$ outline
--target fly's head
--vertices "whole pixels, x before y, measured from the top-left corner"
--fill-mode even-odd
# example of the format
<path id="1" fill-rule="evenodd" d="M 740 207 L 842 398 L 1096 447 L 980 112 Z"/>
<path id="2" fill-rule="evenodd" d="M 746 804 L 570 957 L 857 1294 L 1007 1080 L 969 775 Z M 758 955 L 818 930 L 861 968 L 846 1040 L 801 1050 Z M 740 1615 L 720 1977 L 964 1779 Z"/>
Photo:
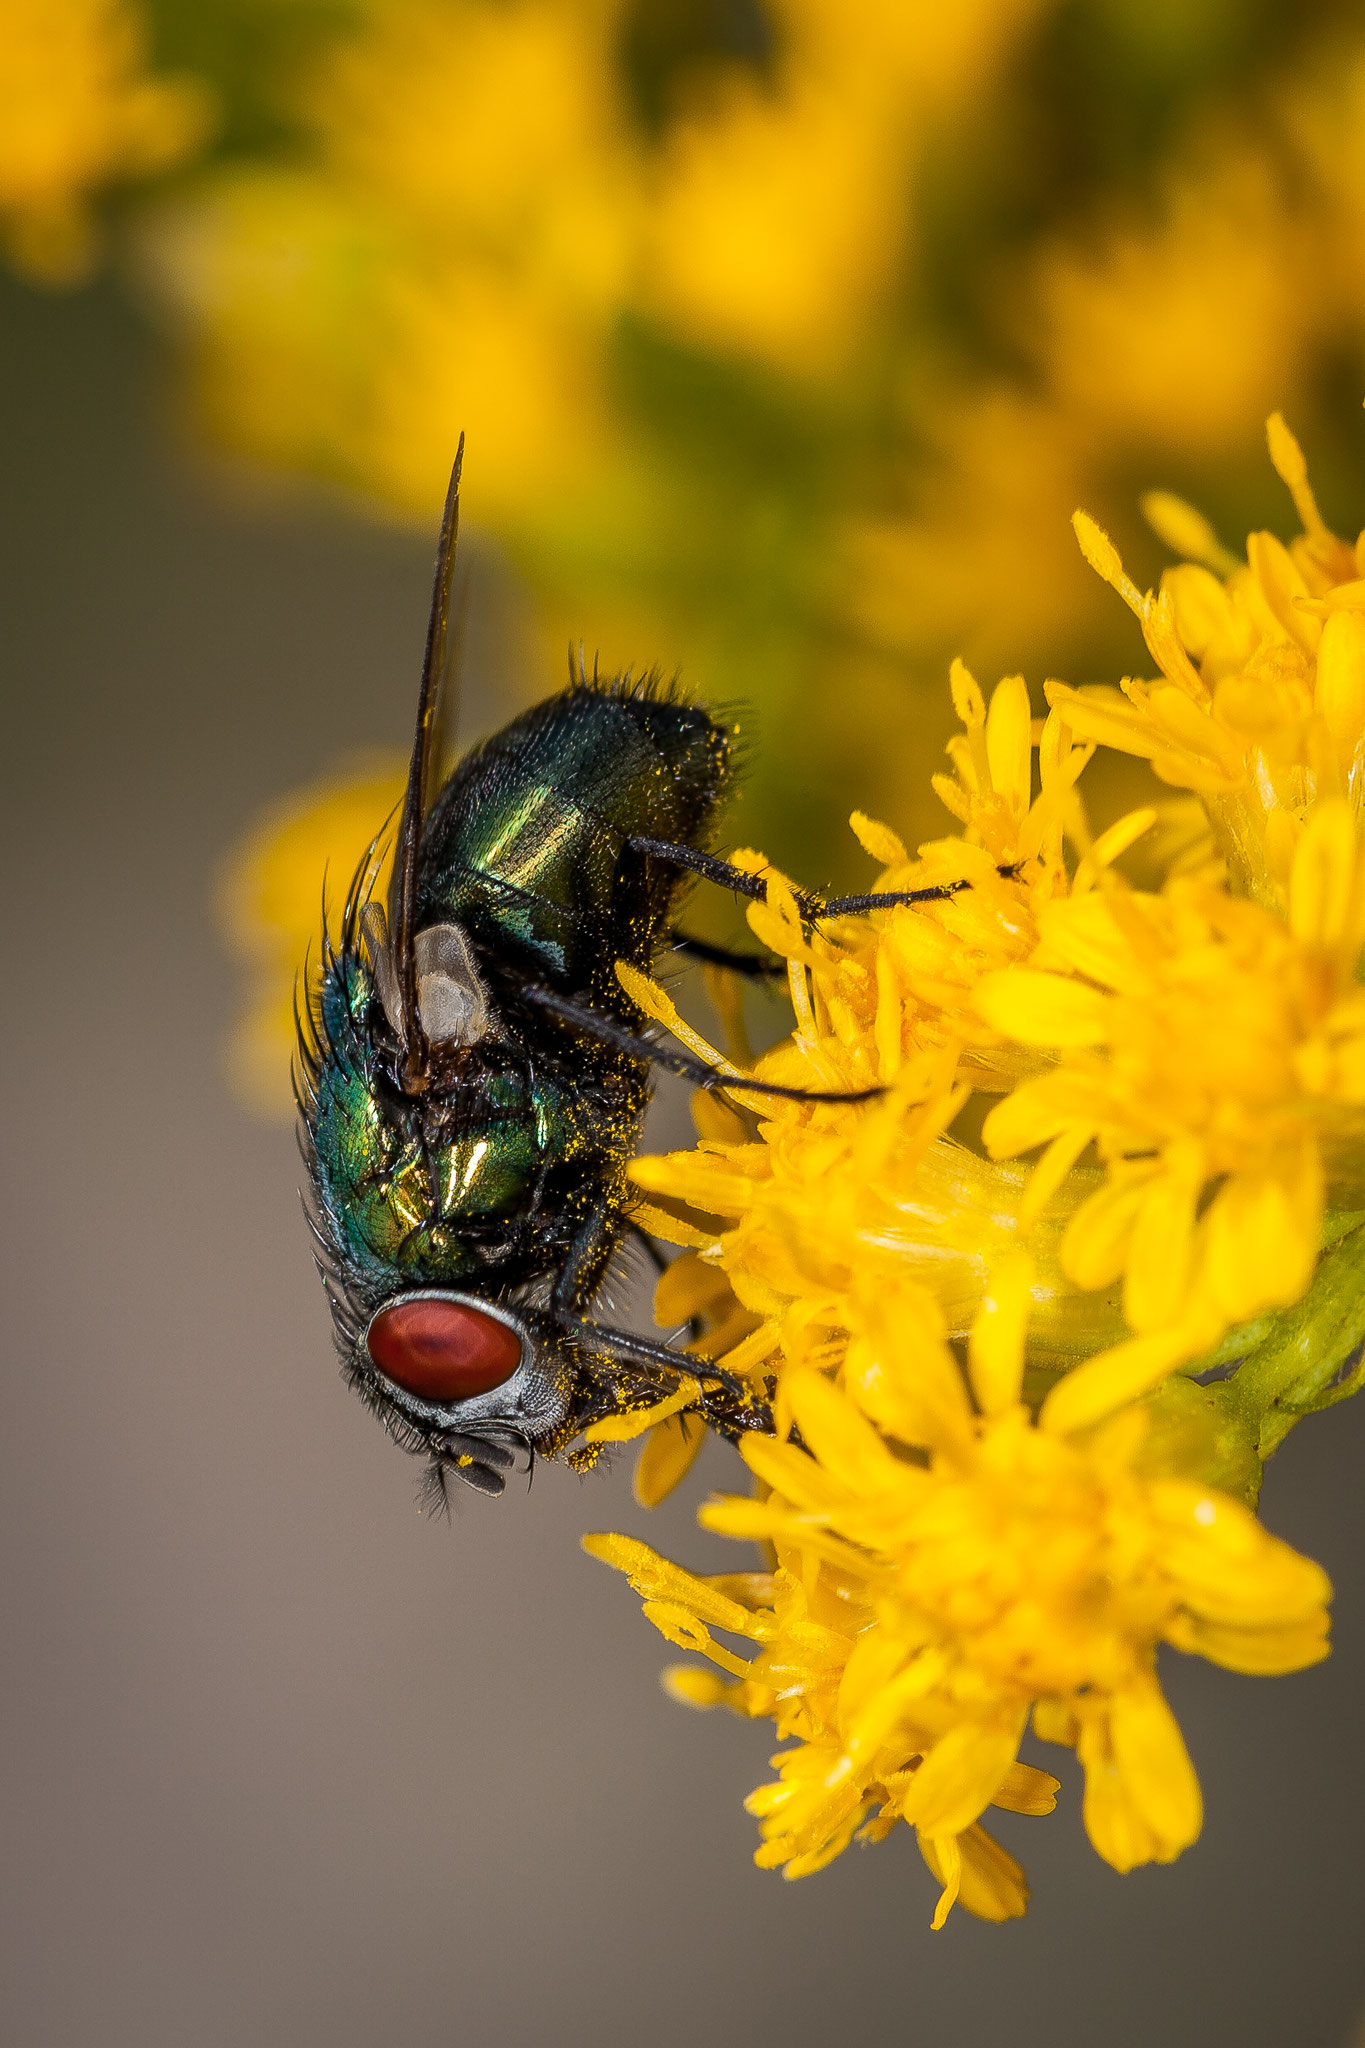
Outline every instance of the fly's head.
<path id="1" fill-rule="evenodd" d="M 558 1442 L 568 1425 L 573 1366 L 544 1309 L 548 1286 L 537 1259 L 548 1158 L 565 1133 L 520 1050 L 501 1037 L 477 963 L 459 926 L 441 925 L 417 936 L 418 1002 L 432 1054 L 430 1083 L 418 1097 L 402 1090 L 396 981 L 379 905 L 358 906 L 353 894 L 338 947 L 324 946 L 321 985 L 299 1027 L 298 1091 L 310 1188 L 307 1205 L 345 1376 L 405 1449 L 432 1455 L 440 1485 L 456 1475 L 483 1492 L 499 1493 L 515 1460 Z"/>

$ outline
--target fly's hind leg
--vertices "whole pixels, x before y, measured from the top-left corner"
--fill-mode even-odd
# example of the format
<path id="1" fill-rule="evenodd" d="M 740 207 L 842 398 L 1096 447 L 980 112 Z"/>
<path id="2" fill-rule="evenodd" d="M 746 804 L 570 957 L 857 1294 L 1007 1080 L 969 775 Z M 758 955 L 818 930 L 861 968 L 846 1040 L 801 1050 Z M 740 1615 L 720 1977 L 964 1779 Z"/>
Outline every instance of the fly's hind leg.
<path id="1" fill-rule="evenodd" d="M 787 964 L 782 960 L 733 950 L 685 933 L 673 931 L 666 936 L 666 944 L 675 951 L 704 964 L 723 968 L 751 980 L 781 980 L 787 977 Z"/>
<path id="2" fill-rule="evenodd" d="M 851 1091 L 822 1091 L 797 1088 L 755 1079 L 711 1065 L 688 1053 L 664 1046 L 622 1026 L 615 1019 L 546 988 L 528 984 L 522 991 L 523 999 L 605 1045 L 691 1081 L 704 1091 L 723 1091 L 818 1104 L 860 1104 L 882 1096 L 886 1091 L 880 1085 Z"/>

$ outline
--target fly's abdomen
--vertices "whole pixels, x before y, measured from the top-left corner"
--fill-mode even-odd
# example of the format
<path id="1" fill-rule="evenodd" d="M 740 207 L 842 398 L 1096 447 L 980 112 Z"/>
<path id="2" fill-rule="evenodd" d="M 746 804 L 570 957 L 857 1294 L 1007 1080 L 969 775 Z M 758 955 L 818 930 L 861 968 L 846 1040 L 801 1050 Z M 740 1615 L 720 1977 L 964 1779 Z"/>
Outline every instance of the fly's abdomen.
<path id="1" fill-rule="evenodd" d="M 560 986 L 590 988 L 619 999 L 612 969 L 618 957 L 647 968 L 681 879 L 676 869 L 632 850 L 628 842 L 641 837 L 699 846 L 706 844 L 732 771 L 727 733 L 702 708 L 679 701 L 656 685 L 619 683 L 575 686 L 526 713 L 466 758 L 437 798 L 423 835 L 417 911 L 418 927 L 452 920 L 466 929 L 485 952 L 512 949 Z"/>

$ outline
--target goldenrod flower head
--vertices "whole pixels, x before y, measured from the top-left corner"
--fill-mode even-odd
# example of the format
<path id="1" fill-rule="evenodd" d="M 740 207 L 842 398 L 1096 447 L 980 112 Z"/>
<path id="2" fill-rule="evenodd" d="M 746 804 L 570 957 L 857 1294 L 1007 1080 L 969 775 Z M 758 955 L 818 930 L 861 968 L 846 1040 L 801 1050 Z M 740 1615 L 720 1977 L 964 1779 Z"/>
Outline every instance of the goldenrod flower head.
<path id="1" fill-rule="evenodd" d="M 1283 911 L 1296 842 L 1313 807 L 1331 797 L 1345 797 L 1358 817 L 1365 802 L 1365 553 L 1331 533 L 1318 510 L 1300 448 L 1277 413 L 1267 426 L 1271 458 L 1290 491 L 1304 528 L 1288 547 L 1266 531 L 1249 536 L 1245 566 L 1234 562 L 1199 517 L 1163 493 L 1151 506 L 1159 532 L 1195 558 L 1164 574 L 1158 595 L 1139 593 L 1126 576 L 1114 545 L 1087 516 L 1077 513 L 1076 530 L 1085 556 L 1135 611 L 1161 676 L 1151 683 L 1126 679 L 1119 690 L 1048 685 L 1048 696 L 1078 735 L 1149 759 L 1160 779 L 1201 797 L 1237 890 Z"/>
<path id="2" fill-rule="evenodd" d="M 1365 862 L 1346 801 L 1337 798 L 1314 811 L 1298 841 L 1289 878 L 1289 919 L 1202 882 L 1175 881 L 1160 898 L 1114 889 L 1048 907 L 1034 964 L 988 975 L 977 990 L 982 1013 L 1003 1032 L 1055 1053 L 1053 1071 L 1025 1081 L 987 1117 L 983 1137 L 994 1156 L 1010 1156 L 1043 1144 L 1073 1159 L 1093 1140 L 1111 1177 L 1073 1214 L 1060 1246 L 1062 1268 L 1080 1287 L 1103 1288 L 1123 1277 L 1126 1321 L 1141 1335 L 1168 1332 L 1176 1346 L 1081 1367 L 1052 1396 L 1072 1424 L 1138 1393 L 1178 1361 L 1215 1345 L 1229 1325 L 1299 1299 L 1314 1271 L 1329 1175 L 1341 1206 L 1358 1201 L 1365 1126 L 1365 1002 L 1356 975 L 1365 933 Z"/>
<path id="3" fill-rule="evenodd" d="M 817 1344 L 789 1357 L 782 1388 L 801 1443 L 747 1438 L 743 1453 L 766 1497 L 716 1500 L 701 1515 L 713 1530 L 774 1545 L 774 1573 L 699 1581 L 622 1536 L 589 1538 L 592 1552 L 629 1573 L 654 1623 L 673 1641 L 701 1651 L 733 1680 L 723 1687 L 687 1671 L 672 1678 L 680 1697 L 771 1718 L 795 1746 L 775 1758 L 780 1778 L 750 1799 L 765 1838 L 756 1860 L 797 1877 L 823 1867 L 861 1828 L 874 1839 L 901 1818 L 913 1824 L 942 1888 L 935 1926 L 957 1898 L 989 1919 L 1021 1913 L 1027 1895 L 1020 1871 L 979 1827 L 988 1804 L 1046 1813 L 1057 1784 L 1016 1756 L 1031 1715 L 1038 1735 L 1075 1746 L 1086 1773 L 1085 1822 L 1097 1850 L 1119 1869 L 1176 1856 L 1200 1830 L 1198 1781 L 1154 1674 L 1155 1647 L 1163 1640 L 1239 1671 L 1295 1670 L 1325 1654 L 1327 1583 L 1320 1569 L 1262 1530 L 1246 1508 L 1211 1489 L 1141 1472 L 1145 1417 L 1132 1413 L 1082 1442 L 1038 1428 L 1020 1399 L 1030 1268 L 1019 1257 L 1000 1269 L 972 1339 L 969 1392 L 931 1299 L 909 1282 L 893 1293 L 880 1286 L 853 1304 L 841 1389 L 825 1377 Z M 757 1643 L 748 1663 L 714 1640 L 713 1628 Z"/>
<path id="4" fill-rule="evenodd" d="M 197 80 L 147 75 L 144 27 L 139 8 L 120 0 L 0 0 L 0 236 L 17 267 L 46 282 L 75 282 L 88 272 L 96 245 L 90 204 L 110 183 L 153 174 L 182 160 L 200 144 L 210 123 L 210 99 Z"/>
<path id="5" fill-rule="evenodd" d="M 1036 1189 L 1023 1213 L 1024 1177 L 945 1135 L 973 1088 L 997 1092 L 1040 1070 L 1043 1056 L 984 1017 L 975 997 L 984 978 L 1033 957 L 1048 907 L 1074 889 L 1085 894 L 1151 821 L 1151 811 L 1133 812 L 1092 844 L 1074 784 L 1093 749 L 1073 744 L 1061 717 L 1034 728 L 1023 678 L 1007 678 L 986 701 L 971 674 L 956 663 L 951 686 L 965 733 L 948 748 L 955 772 L 934 784 L 965 832 L 924 846 L 913 860 L 890 828 L 855 812 L 852 829 L 881 868 L 872 886 L 879 892 L 948 889 L 946 896 L 806 926 L 789 885 L 755 853 L 735 857 L 768 880 L 767 899 L 749 910 L 752 931 L 786 963 L 795 1024 L 791 1038 L 752 1069 L 760 1079 L 828 1092 L 884 1087 L 885 1098 L 856 1113 L 735 1095 L 762 1117 L 761 1130 L 713 1103 L 701 1106 L 703 1140 L 695 1151 L 635 1162 L 637 1185 L 724 1225 L 685 1239 L 728 1275 L 737 1298 L 762 1321 L 740 1350 L 750 1371 L 786 1348 L 784 1330 L 822 1327 L 833 1357 L 840 1346 L 848 1293 L 869 1269 L 917 1278 L 934 1291 L 952 1332 L 966 1334 L 994 1264 L 1013 1244 L 1022 1220 L 1038 1224 L 1039 1325 L 1092 1348 L 1118 1332 L 1104 1310 L 1079 1303 L 1055 1264 L 1061 1217 L 1047 1190 Z M 631 974 L 632 996 L 705 1058 L 718 1058 L 653 985 Z M 1066 841 L 1085 849 L 1071 872 L 1063 855 Z M 1034 745 L 1041 789 L 1032 796 Z"/>

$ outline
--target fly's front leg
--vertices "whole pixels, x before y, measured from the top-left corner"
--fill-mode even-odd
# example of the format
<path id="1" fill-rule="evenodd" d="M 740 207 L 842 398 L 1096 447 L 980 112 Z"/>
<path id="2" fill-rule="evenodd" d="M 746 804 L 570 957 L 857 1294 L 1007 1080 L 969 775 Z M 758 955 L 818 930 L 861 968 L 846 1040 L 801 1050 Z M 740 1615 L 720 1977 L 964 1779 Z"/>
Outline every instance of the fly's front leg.
<path id="1" fill-rule="evenodd" d="M 813 926 L 825 917 L 856 914 L 884 908 L 947 900 L 972 886 L 969 879 L 964 878 L 909 891 L 878 892 L 824 899 L 804 890 L 792 891 L 802 919 Z M 635 851 L 645 853 L 755 901 L 766 900 L 766 882 L 728 862 L 680 844 L 641 837 L 626 842 Z M 1020 871 L 1020 863 L 999 866 L 996 871 L 1004 879 L 1015 878 Z"/>
<path id="2" fill-rule="evenodd" d="M 632 837 L 625 843 L 633 851 L 645 854 L 730 890 L 752 901 L 766 901 L 767 881 L 722 859 L 683 844 L 642 837 Z M 811 920 L 822 914 L 823 906 L 819 899 L 797 889 L 794 894 L 803 919 Z"/>
<path id="3" fill-rule="evenodd" d="M 557 1327 L 586 1346 L 609 1352 L 629 1362 L 660 1368 L 677 1377 L 695 1376 L 719 1382 L 730 1394 L 742 1399 L 745 1391 L 738 1380 L 709 1362 L 680 1352 L 626 1330 L 590 1319 L 586 1313 L 599 1286 L 615 1240 L 614 1211 L 605 1203 L 586 1218 L 575 1235 L 550 1300 L 549 1313 Z"/>

